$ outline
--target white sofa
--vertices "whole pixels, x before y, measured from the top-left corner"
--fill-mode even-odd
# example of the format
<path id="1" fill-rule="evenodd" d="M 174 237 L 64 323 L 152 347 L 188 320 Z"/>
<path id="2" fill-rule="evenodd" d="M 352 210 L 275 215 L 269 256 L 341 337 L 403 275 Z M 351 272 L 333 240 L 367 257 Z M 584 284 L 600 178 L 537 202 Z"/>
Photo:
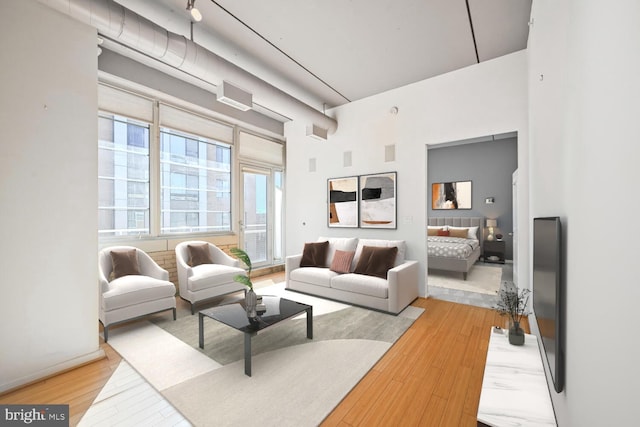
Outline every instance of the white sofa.
<path id="1" fill-rule="evenodd" d="M 314 295 L 386 312 L 397 314 L 418 297 L 418 283 L 419 267 L 417 261 L 405 260 L 406 246 L 405 240 L 385 240 L 346 238 L 329 238 L 319 237 L 318 242 L 329 241 L 325 265 L 321 267 L 300 267 L 302 254 L 287 257 L 285 265 L 286 281 L 286 289 Z M 397 246 L 398 250 L 394 266 L 388 271 L 386 279 L 360 274 L 353 273 L 357 265 L 364 246 L 387 247 Z M 339 274 L 329 269 L 336 249 L 344 251 L 356 251 L 351 266 L 350 273 Z"/>

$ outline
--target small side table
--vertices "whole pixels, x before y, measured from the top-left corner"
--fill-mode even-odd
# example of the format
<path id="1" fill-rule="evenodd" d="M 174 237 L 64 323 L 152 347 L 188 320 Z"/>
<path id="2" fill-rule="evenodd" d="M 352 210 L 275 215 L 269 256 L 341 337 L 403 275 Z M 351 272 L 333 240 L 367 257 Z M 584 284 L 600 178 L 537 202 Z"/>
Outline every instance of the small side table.
<path id="1" fill-rule="evenodd" d="M 501 240 L 500 241 L 496 240 L 490 241 L 486 239 L 483 243 L 483 258 L 484 262 L 489 263 L 494 263 L 505 264 L 505 258 L 506 248 L 505 241 Z M 493 260 L 489 259 L 491 257 L 497 257 L 497 260 Z"/>

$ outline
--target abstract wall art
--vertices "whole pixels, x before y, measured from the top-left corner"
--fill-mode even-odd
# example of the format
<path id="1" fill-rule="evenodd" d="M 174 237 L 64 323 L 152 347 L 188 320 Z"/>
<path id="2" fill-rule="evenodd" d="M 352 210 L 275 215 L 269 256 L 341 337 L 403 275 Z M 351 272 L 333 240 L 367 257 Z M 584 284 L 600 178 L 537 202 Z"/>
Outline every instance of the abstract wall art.
<path id="1" fill-rule="evenodd" d="M 328 179 L 328 227 L 358 227 L 358 176 L 353 177 L 333 178 Z"/>
<path id="2" fill-rule="evenodd" d="M 438 210 L 461 209 L 471 209 L 472 205 L 472 181 L 461 181 L 459 182 L 454 182 L 432 183 L 432 210 Z"/>
<path id="3" fill-rule="evenodd" d="M 396 190 L 397 172 L 365 175 L 360 176 L 359 183 L 360 209 L 360 228 L 378 228 L 395 229 L 397 226 L 396 215 Z"/>

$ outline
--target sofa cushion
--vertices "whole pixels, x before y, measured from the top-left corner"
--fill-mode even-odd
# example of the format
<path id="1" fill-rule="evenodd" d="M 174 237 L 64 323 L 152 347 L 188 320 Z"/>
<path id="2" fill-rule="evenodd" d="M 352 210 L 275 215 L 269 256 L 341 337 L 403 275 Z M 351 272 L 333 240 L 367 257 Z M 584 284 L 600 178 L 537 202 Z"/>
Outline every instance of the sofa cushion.
<path id="1" fill-rule="evenodd" d="M 359 239 L 353 263 L 354 267 L 356 266 L 359 260 L 362 249 L 364 246 L 385 247 L 398 247 L 398 252 L 395 260 L 394 267 L 404 263 L 405 259 L 406 249 L 406 242 L 403 240 L 393 240 L 371 239 Z"/>
<path id="2" fill-rule="evenodd" d="M 193 267 L 198 266 L 204 264 L 213 264 L 214 262 L 211 256 L 210 248 L 208 243 L 204 243 L 202 244 L 189 244 L 187 245 L 190 257 L 189 265 Z"/>
<path id="3" fill-rule="evenodd" d="M 329 267 L 331 264 L 336 250 L 349 251 L 355 251 L 358 243 L 358 238 L 352 238 L 320 237 L 318 241 L 329 241 L 329 246 L 326 259 L 325 266 Z"/>
<path id="4" fill-rule="evenodd" d="M 332 279 L 339 275 L 338 273 L 334 272 L 327 268 L 313 267 L 307 267 L 303 268 L 299 268 L 290 272 L 290 280 L 312 284 L 329 288 Z"/>
<path id="5" fill-rule="evenodd" d="M 338 275 L 331 280 L 331 288 L 370 296 L 384 299 L 388 298 L 388 280 L 376 277 L 352 273 L 346 274 Z"/>
<path id="6" fill-rule="evenodd" d="M 339 273 L 348 273 L 351 271 L 352 263 L 353 258 L 355 254 L 355 251 L 348 251 L 336 250 L 333 257 L 331 264 L 330 270 Z"/>
<path id="7" fill-rule="evenodd" d="M 325 267 L 325 263 L 327 250 L 329 245 L 328 240 L 323 242 L 311 243 L 305 243 L 302 256 L 300 263 L 300 267 Z"/>
<path id="8" fill-rule="evenodd" d="M 234 282 L 233 278 L 237 275 L 244 275 L 246 274 L 245 270 L 241 268 L 228 266 L 220 264 L 202 264 L 192 268 L 193 275 L 188 278 L 188 289 L 195 292 L 201 290 L 217 286 Z"/>
<path id="9" fill-rule="evenodd" d="M 385 279 L 387 278 L 387 273 L 390 268 L 393 268 L 398 249 L 397 247 L 380 247 L 364 246 L 354 273 L 379 277 Z"/>
<path id="10" fill-rule="evenodd" d="M 175 296 L 176 290 L 173 283 L 146 276 L 136 275 L 127 275 L 114 280 L 109 285 L 109 291 L 102 293 L 102 305 L 105 311 L 108 311 L 159 299 Z"/>
<path id="11" fill-rule="evenodd" d="M 136 248 L 130 249 L 115 249 L 110 251 L 110 255 L 112 260 L 113 274 L 114 279 L 129 275 L 139 275 L 140 273 Z"/>

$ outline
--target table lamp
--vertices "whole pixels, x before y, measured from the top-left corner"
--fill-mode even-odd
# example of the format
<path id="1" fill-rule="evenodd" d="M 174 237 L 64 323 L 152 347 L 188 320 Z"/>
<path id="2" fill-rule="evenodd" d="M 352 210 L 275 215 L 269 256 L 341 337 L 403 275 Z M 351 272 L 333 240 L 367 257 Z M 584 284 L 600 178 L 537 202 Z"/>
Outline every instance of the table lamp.
<path id="1" fill-rule="evenodd" d="M 489 235 L 487 236 L 487 240 L 491 241 L 495 239 L 494 234 L 494 227 L 497 227 L 497 220 L 495 219 L 487 219 L 486 224 L 486 225 L 489 229 Z"/>

